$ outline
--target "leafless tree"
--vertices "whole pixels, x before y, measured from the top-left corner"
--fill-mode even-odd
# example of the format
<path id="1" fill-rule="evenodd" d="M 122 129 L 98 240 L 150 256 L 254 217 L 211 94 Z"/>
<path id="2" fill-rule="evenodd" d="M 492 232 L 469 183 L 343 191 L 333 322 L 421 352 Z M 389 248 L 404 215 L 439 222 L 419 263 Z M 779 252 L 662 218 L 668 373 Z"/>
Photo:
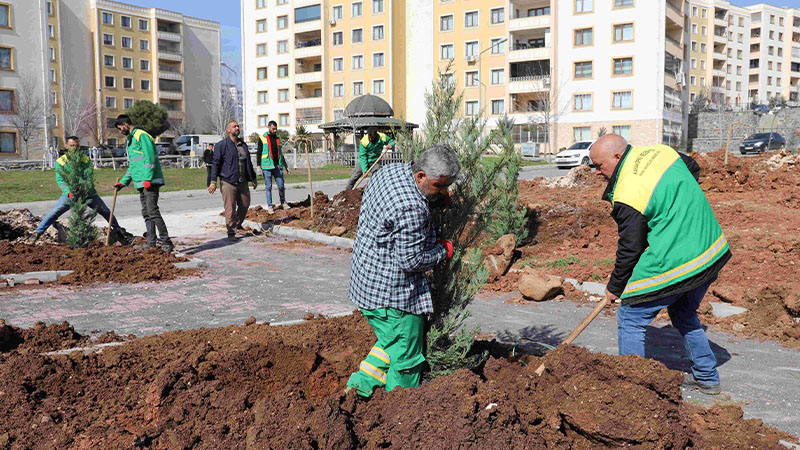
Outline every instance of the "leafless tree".
<path id="1" fill-rule="evenodd" d="M 8 120 L 16 130 L 24 145 L 25 159 L 29 159 L 29 148 L 31 139 L 46 126 L 43 116 L 45 111 L 45 106 L 41 90 L 36 81 L 35 77 L 30 74 L 22 74 L 17 90 L 14 97 L 14 110 L 15 114 L 9 116 Z"/>
<path id="2" fill-rule="evenodd" d="M 171 128 L 177 137 L 188 134 L 193 134 L 195 130 L 194 124 L 188 119 L 184 118 L 179 120 L 170 120 Z"/>
<path id="3" fill-rule="evenodd" d="M 204 101 L 208 109 L 209 115 L 209 126 L 214 133 L 221 136 L 225 134 L 226 127 L 229 122 L 236 119 L 235 102 L 233 96 L 227 87 L 216 92 L 215 96 L 213 92 L 207 97 L 214 100 Z"/>
<path id="4" fill-rule="evenodd" d="M 546 144 L 546 154 L 553 155 L 553 150 L 551 145 L 555 128 L 563 115 L 569 111 L 570 107 L 570 102 L 568 98 L 567 85 L 569 81 L 569 77 L 559 73 L 556 84 L 553 82 L 552 73 L 546 77 L 542 77 L 543 89 L 539 89 L 535 90 L 532 96 L 536 105 L 533 111 L 528 111 L 528 122 L 530 126 L 541 126 L 548 132 L 548 138 Z"/>
<path id="5" fill-rule="evenodd" d="M 89 98 L 82 86 L 79 78 L 75 72 L 65 68 L 65 75 L 62 79 L 62 93 L 63 99 L 62 106 L 65 137 L 69 136 L 78 135 L 82 131 L 91 131 L 93 127 L 92 121 L 96 122 L 97 108 L 96 104 L 93 98 Z"/>

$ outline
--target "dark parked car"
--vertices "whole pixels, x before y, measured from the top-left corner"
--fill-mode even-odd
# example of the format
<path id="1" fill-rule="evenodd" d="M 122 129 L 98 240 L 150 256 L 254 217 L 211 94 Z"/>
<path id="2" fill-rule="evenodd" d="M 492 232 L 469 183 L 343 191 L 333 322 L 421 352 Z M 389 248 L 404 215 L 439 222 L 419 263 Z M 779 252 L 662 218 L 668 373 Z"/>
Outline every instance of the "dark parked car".
<path id="1" fill-rule="evenodd" d="M 763 133 L 757 133 L 745 139 L 740 146 L 740 151 L 742 155 L 750 152 L 754 153 L 758 153 L 785 147 L 786 143 L 785 139 L 780 134 L 767 132 Z"/>
<path id="2" fill-rule="evenodd" d="M 156 143 L 155 148 L 157 155 L 161 156 L 162 155 L 170 155 L 174 153 L 174 148 L 172 144 L 170 143 Z"/>
<path id="3" fill-rule="evenodd" d="M 770 111 L 769 107 L 765 105 L 754 105 L 752 108 L 753 112 L 757 114 L 762 115 L 769 113 Z"/>

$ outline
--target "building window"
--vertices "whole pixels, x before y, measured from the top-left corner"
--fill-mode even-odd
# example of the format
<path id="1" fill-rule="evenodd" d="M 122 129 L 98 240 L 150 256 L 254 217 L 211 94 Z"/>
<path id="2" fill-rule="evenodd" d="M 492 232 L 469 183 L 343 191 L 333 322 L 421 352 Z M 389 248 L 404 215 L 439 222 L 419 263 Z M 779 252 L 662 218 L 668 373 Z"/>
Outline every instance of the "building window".
<path id="1" fill-rule="evenodd" d="M 592 111 L 592 94 L 574 94 L 574 105 L 573 110 L 577 112 L 578 111 Z"/>
<path id="2" fill-rule="evenodd" d="M 287 1 L 289 0 L 276 0 L 276 5 L 279 6 L 287 4 Z"/>
<path id="3" fill-rule="evenodd" d="M 278 101 L 282 103 L 284 102 L 288 102 L 289 100 L 289 90 L 287 89 L 279 89 L 279 97 Z"/>
<path id="4" fill-rule="evenodd" d="M 139 27 L 139 30 L 144 31 L 148 31 L 149 29 L 149 24 L 148 20 L 143 19 L 139 19 L 138 23 Z"/>
<path id="5" fill-rule="evenodd" d="M 357 28 L 359 29 L 353 29 L 351 35 L 351 41 L 353 44 L 362 43 L 363 41 L 363 32 L 361 28 Z"/>
<path id="6" fill-rule="evenodd" d="M 384 54 L 385 53 L 382 52 L 378 53 L 374 53 L 373 56 L 373 67 L 376 68 L 384 67 L 385 65 L 385 61 Z"/>
<path id="7" fill-rule="evenodd" d="M 266 32 L 267 30 L 267 24 L 266 19 L 256 20 L 256 32 L 259 33 Z"/>
<path id="8" fill-rule="evenodd" d="M 11 110 L 7 109 L 3 109 L 7 106 L 6 105 L 1 103 L 5 101 L 2 94 L 5 92 L 12 92 L 10 91 L 4 91 L 0 90 L 0 111 L 4 111 L 8 112 Z M 58 105 L 58 96 L 56 92 L 51 91 L 50 96 L 50 100 L 52 105 Z"/>
<path id="9" fill-rule="evenodd" d="M 0 92 L 0 111 L 7 113 L 14 112 L 14 90 L 2 89 Z M 54 105 L 57 98 L 54 92 L 52 95 Z"/>
<path id="10" fill-rule="evenodd" d="M 700 66 L 701 70 L 706 70 L 707 65 L 706 60 L 701 60 L 700 62 Z"/>
<path id="11" fill-rule="evenodd" d="M 333 33 L 333 37 L 332 41 L 334 46 L 339 46 L 343 45 L 343 32 L 339 31 Z"/>
<path id="12" fill-rule="evenodd" d="M 632 109 L 632 91 L 623 91 L 621 92 L 614 92 L 612 95 L 612 109 Z"/>
<path id="13" fill-rule="evenodd" d="M 496 38 L 491 40 L 491 53 L 494 54 L 504 54 L 505 52 L 505 46 L 504 42 L 502 38 Z"/>
<path id="14" fill-rule="evenodd" d="M 614 26 L 614 42 L 628 42 L 633 41 L 634 37 L 634 31 L 632 23 L 615 25 Z"/>
<path id="15" fill-rule="evenodd" d="M 614 3 L 614 7 L 617 8 L 621 8 L 630 7 L 634 6 L 633 1 L 634 0 L 615 0 Z"/>
<path id="16" fill-rule="evenodd" d="M 257 56 L 266 56 L 267 54 L 267 44 L 265 43 L 261 43 L 257 44 L 256 49 Z"/>
<path id="17" fill-rule="evenodd" d="M 353 94 L 354 96 L 358 96 L 363 95 L 363 82 L 353 82 Z"/>
<path id="18" fill-rule="evenodd" d="M 631 137 L 631 125 L 616 125 L 612 127 L 612 132 L 622 137 L 628 141 L 630 141 Z"/>
<path id="19" fill-rule="evenodd" d="M 132 70 L 133 68 L 133 58 L 127 57 L 123 57 L 122 60 L 122 68 Z"/>
<path id="20" fill-rule="evenodd" d="M 702 8 L 701 13 L 701 17 L 703 18 L 707 18 L 707 8 Z"/>
<path id="21" fill-rule="evenodd" d="M 14 70 L 13 49 L 9 47 L 0 47 L 0 70 L 5 70 L 10 71 Z"/>
<path id="22" fill-rule="evenodd" d="M 55 39 L 55 29 L 53 25 L 52 24 L 48 24 L 47 26 L 48 36 L 51 39 Z"/>
<path id="23" fill-rule="evenodd" d="M 131 23 L 131 17 L 127 16 L 120 16 L 120 21 L 121 27 L 126 28 L 131 28 L 132 24 Z"/>
<path id="24" fill-rule="evenodd" d="M 691 46 L 691 51 L 696 52 L 697 52 L 697 42 L 695 41 L 691 41 L 690 48 Z"/>
<path id="25" fill-rule="evenodd" d="M 479 18 L 478 11 L 472 11 L 470 12 L 466 12 L 464 16 L 465 16 L 465 28 L 474 28 L 479 26 Z"/>
<path id="26" fill-rule="evenodd" d="M 492 70 L 491 71 L 491 84 L 493 85 L 497 85 L 504 84 L 505 81 L 504 76 L 504 69 L 494 69 Z"/>
<path id="27" fill-rule="evenodd" d="M 468 87 L 477 87 L 479 83 L 478 75 L 478 71 L 467 71 L 469 72 L 465 72 L 465 86 Z"/>
<path id="28" fill-rule="evenodd" d="M 267 5 L 267 0 L 256 0 L 256 8 L 265 8 Z"/>
<path id="29" fill-rule="evenodd" d="M 468 57 L 477 57 L 479 53 L 479 42 L 477 41 L 473 41 L 471 42 L 466 42 L 465 45 L 465 56 Z"/>
<path id="30" fill-rule="evenodd" d="M 382 0 L 373 0 L 372 3 L 372 13 L 375 14 L 383 13 L 384 11 L 384 1 Z"/>
<path id="31" fill-rule="evenodd" d="M 377 25 L 372 27 L 372 38 L 374 41 L 379 40 L 383 40 L 384 38 L 384 26 L 382 25 Z"/>
<path id="32" fill-rule="evenodd" d="M 363 69 L 363 55 L 355 55 L 353 56 L 352 57 L 352 69 L 356 70 L 357 69 Z"/>
<path id="33" fill-rule="evenodd" d="M 592 74 L 593 62 L 591 61 L 585 61 L 581 62 L 574 62 L 574 79 L 583 79 L 592 78 Z"/>
<path id="34" fill-rule="evenodd" d="M 148 60 L 140 60 L 140 70 L 143 71 L 149 71 L 150 69 L 150 61 Z"/>
<path id="35" fill-rule="evenodd" d="M 130 37 L 123 37 L 125 36 L 121 37 L 121 44 L 122 48 L 127 49 L 132 49 L 132 38 Z"/>
<path id="36" fill-rule="evenodd" d="M 453 87 L 455 83 L 455 77 L 453 73 L 445 73 L 441 75 L 441 79 L 444 85 L 448 87 Z"/>
<path id="37" fill-rule="evenodd" d="M 52 1 L 48 0 L 47 3 L 47 15 L 49 16 L 53 16 L 54 12 L 53 4 Z M 0 5 L 0 9 L 1 8 L 6 5 Z"/>
<path id="38" fill-rule="evenodd" d="M 701 27 L 701 32 L 702 36 L 707 36 L 707 28 L 705 25 Z"/>
<path id="39" fill-rule="evenodd" d="M 614 70 L 613 75 L 631 75 L 633 72 L 633 57 L 626 57 L 624 58 L 614 58 L 613 61 Z"/>
<path id="40" fill-rule="evenodd" d="M 575 13 L 587 13 L 592 12 L 593 8 L 593 0 L 575 0 Z"/>
<path id="41" fill-rule="evenodd" d="M 0 4 L 0 27 L 5 28 L 11 28 L 10 5 Z"/>
<path id="42" fill-rule="evenodd" d="M 332 66 L 333 68 L 333 72 L 342 72 L 343 70 L 343 58 L 341 57 L 337 57 L 339 58 L 335 58 L 334 57 Z"/>
<path id="43" fill-rule="evenodd" d="M 57 79 L 56 70 L 54 69 L 50 69 L 49 74 L 50 72 L 50 81 L 55 84 L 56 82 L 57 84 Z"/>
<path id="44" fill-rule="evenodd" d="M 497 99 L 495 100 L 491 100 L 491 113 L 494 115 L 501 115 L 505 113 L 504 103 L 504 99 Z"/>
<path id="45" fill-rule="evenodd" d="M 343 86 L 344 85 L 340 83 L 338 84 L 334 84 L 333 87 L 333 97 L 340 98 L 344 96 Z"/>
<path id="46" fill-rule="evenodd" d="M 452 60 L 454 57 L 454 48 L 453 44 L 444 44 L 440 46 L 440 59 L 443 60 Z"/>
<path id="47" fill-rule="evenodd" d="M 149 80 L 140 80 L 140 89 L 143 91 L 150 91 L 151 87 L 151 81 Z"/>
<path id="48" fill-rule="evenodd" d="M 103 45 L 112 46 L 114 45 L 114 36 L 111 34 L 103 33 Z"/>
<path id="49" fill-rule="evenodd" d="M 351 17 L 361 17 L 363 14 L 363 6 L 362 2 L 355 2 L 351 4 Z"/>
<path id="50" fill-rule="evenodd" d="M 593 44 L 593 28 L 587 28 L 585 29 L 581 29 L 575 30 L 574 35 L 574 46 L 589 46 Z"/>
<path id="51" fill-rule="evenodd" d="M 283 54 L 288 53 L 288 41 L 286 40 L 282 40 L 277 42 L 277 53 L 279 54 Z"/>
<path id="52" fill-rule="evenodd" d="M 505 19 L 504 15 L 505 9 L 503 8 L 495 8 L 490 10 L 490 24 L 494 25 L 496 24 L 500 24 L 504 23 Z"/>
<path id="53" fill-rule="evenodd" d="M 279 115 L 279 126 L 288 126 L 289 124 L 289 114 L 287 113 L 282 113 L 280 114 Z"/>
<path id="54" fill-rule="evenodd" d="M 289 76 L 289 69 L 288 65 L 283 64 L 285 65 L 278 65 L 277 72 L 278 79 L 279 78 L 285 78 Z"/>
<path id="55" fill-rule="evenodd" d="M 698 25 L 696 24 L 692 24 L 692 34 L 698 34 Z"/>
<path id="56" fill-rule="evenodd" d="M 104 87 L 109 88 L 116 88 L 116 80 L 114 76 L 104 76 Z"/>
<path id="57" fill-rule="evenodd" d="M 147 39 L 139 39 L 139 43 L 140 51 L 149 51 L 150 49 L 149 44 L 149 40 Z"/>
<path id="58" fill-rule="evenodd" d="M 479 112 L 479 108 L 478 101 L 466 101 L 465 104 L 465 114 L 468 116 L 474 116 L 478 114 Z"/>
<path id="59" fill-rule="evenodd" d="M 343 17 L 343 6 L 341 5 L 337 5 L 339 6 L 334 6 L 332 7 L 332 11 L 331 18 L 334 20 L 341 20 Z"/>
<path id="60" fill-rule="evenodd" d="M 385 84 L 384 80 L 373 80 L 373 94 L 384 94 L 385 92 Z"/>
<path id="61" fill-rule="evenodd" d="M 277 29 L 282 30 L 282 29 L 286 29 L 288 26 L 288 16 L 283 15 L 285 16 L 281 16 L 277 17 Z"/>
<path id="62" fill-rule="evenodd" d="M 736 91 L 741 92 L 742 90 L 742 83 L 738 81 L 736 83 Z"/>
<path id="63" fill-rule="evenodd" d="M 257 68 L 257 79 L 260 80 L 266 80 L 267 78 L 267 68 L 265 67 L 261 67 Z"/>
<path id="64" fill-rule="evenodd" d="M 112 55 L 104 55 L 104 66 L 107 67 L 114 67 L 115 65 L 115 57 Z"/>
<path id="65" fill-rule="evenodd" d="M 451 15 L 447 15 L 443 16 L 440 17 L 440 31 L 452 31 L 453 29 L 454 21 L 454 17 L 451 13 Z"/>
<path id="66" fill-rule="evenodd" d="M 575 142 L 591 140 L 591 127 L 582 127 L 573 127 L 573 138 Z"/>
<path id="67" fill-rule="evenodd" d="M 123 89 L 133 89 L 133 78 L 125 77 L 122 78 L 123 82 Z"/>
<path id="68" fill-rule="evenodd" d="M 268 103 L 268 91 L 258 91 L 257 96 L 257 102 L 260 104 L 264 104 Z"/>
<path id="69" fill-rule="evenodd" d="M 0 153 L 7 154 L 13 154 L 17 153 L 17 136 L 15 132 L 0 132 Z"/>
<path id="70" fill-rule="evenodd" d="M 706 52 L 706 47 L 707 49 L 706 43 L 700 43 L 700 52 L 705 54 Z"/>
<path id="71" fill-rule="evenodd" d="M 108 12 L 102 12 L 101 16 L 103 24 L 113 26 L 114 23 L 113 18 L 113 14 Z"/>
<path id="72" fill-rule="evenodd" d="M 132 98 L 124 98 L 123 101 L 123 108 L 127 110 L 133 107 L 134 101 L 134 99 Z"/>

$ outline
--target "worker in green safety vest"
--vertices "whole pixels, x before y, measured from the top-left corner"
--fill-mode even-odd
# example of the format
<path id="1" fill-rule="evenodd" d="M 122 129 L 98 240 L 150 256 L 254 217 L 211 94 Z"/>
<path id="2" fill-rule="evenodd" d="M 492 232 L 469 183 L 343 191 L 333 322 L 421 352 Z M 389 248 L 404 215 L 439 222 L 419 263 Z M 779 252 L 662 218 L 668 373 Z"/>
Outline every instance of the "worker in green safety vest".
<path id="1" fill-rule="evenodd" d="M 395 140 L 383 133 L 378 132 L 376 127 L 370 127 L 364 137 L 359 141 L 358 152 L 358 160 L 355 165 L 354 170 L 347 184 L 347 189 L 352 189 L 357 181 L 361 178 L 378 159 L 383 152 L 392 149 L 395 144 Z"/>
<path id="2" fill-rule="evenodd" d="M 274 209 L 272 199 L 272 180 L 274 177 L 277 187 L 280 200 L 280 206 L 285 210 L 290 209 L 285 199 L 284 177 L 283 170 L 288 174 L 289 170 L 282 151 L 283 149 L 279 138 L 277 134 L 277 123 L 271 120 L 268 124 L 268 131 L 259 137 L 257 153 L 257 160 L 262 171 L 265 180 L 266 202 L 266 209 L 269 214 L 274 214 Z"/>

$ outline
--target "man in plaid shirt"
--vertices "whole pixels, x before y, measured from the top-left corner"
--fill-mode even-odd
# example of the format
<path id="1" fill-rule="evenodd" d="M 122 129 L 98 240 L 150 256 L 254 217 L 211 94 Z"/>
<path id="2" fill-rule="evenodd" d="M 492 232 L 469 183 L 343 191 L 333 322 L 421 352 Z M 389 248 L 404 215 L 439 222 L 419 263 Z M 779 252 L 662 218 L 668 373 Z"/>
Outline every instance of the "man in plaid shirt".
<path id="1" fill-rule="evenodd" d="M 413 164 L 404 163 L 387 165 L 374 175 L 364 192 L 352 257 L 352 268 L 349 295 L 373 328 L 378 340 L 356 372 L 352 374 L 347 384 L 348 388 L 355 388 L 360 396 L 369 397 L 375 388 L 384 387 L 387 392 L 397 387 L 419 387 L 424 357 L 422 353 L 424 321 L 423 315 L 434 311 L 425 273 L 439 263 L 453 256 L 453 244 L 449 241 L 437 240 L 430 216 L 430 206 L 449 199 L 448 189 L 459 173 L 460 165 L 457 154 L 447 145 L 436 145 L 424 151 Z"/>

